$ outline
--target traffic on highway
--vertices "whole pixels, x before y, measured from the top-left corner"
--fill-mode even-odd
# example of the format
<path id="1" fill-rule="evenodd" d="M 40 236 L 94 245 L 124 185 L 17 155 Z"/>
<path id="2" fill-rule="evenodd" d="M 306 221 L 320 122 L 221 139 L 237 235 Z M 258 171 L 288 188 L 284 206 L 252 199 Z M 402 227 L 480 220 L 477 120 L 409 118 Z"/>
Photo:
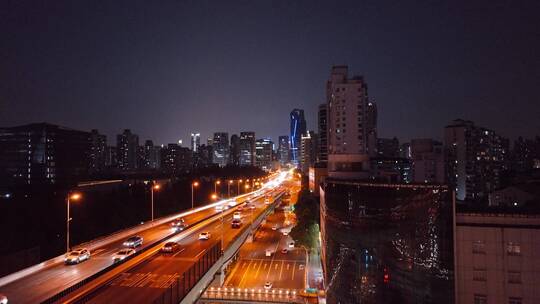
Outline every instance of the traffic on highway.
<path id="1" fill-rule="evenodd" d="M 1 286 L 0 293 L 9 298 L 9 303 L 36 303 L 44 301 L 61 292 L 67 288 L 80 282 L 113 265 L 121 265 L 130 260 L 139 258 L 140 253 L 157 246 L 168 256 L 157 256 L 137 267 L 142 267 L 147 270 L 154 269 L 150 273 L 152 278 L 161 277 L 163 269 L 180 258 L 177 270 L 181 271 L 182 265 L 187 266 L 190 260 L 203 250 L 216 242 L 220 241 L 222 234 L 224 243 L 235 235 L 234 221 L 249 221 L 249 214 L 254 214 L 265 207 L 264 200 L 278 187 L 285 177 L 286 173 L 276 175 L 259 189 L 250 193 L 233 198 L 219 201 L 200 208 L 193 209 L 175 216 L 172 220 L 154 225 L 125 238 L 113 241 L 97 248 L 80 247 L 66 254 L 62 262 L 47 265 L 43 263 L 39 269 Z M 109 290 L 113 290 L 116 285 L 112 284 L 109 288 L 104 289 L 103 296 L 107 297 Z M 142 254 L 140 259 L 147 259 L 146 254 Z M 124 276 L 132 272 L 123 272 L 120 277 Z M 127 284 L 119 284 L 123 287 Z"/>

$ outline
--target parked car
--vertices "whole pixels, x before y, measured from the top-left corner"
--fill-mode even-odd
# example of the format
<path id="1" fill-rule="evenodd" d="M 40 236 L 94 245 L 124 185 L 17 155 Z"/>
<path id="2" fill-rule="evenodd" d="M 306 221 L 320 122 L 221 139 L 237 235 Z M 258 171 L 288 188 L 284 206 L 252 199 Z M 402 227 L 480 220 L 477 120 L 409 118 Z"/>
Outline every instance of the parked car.
<path id="1" fill-rule="evenodd" d="M 171 253 L 176 252 L 180 249 L 180 245 L 176 242 L 168 242 L 164 244 L 164 245 L 161 249 L 162 252 L 167 253 Z"/>
<path id="2" fill-rule="evenodd" d="M 67 253 L 64 259 L 65 264 L 76 264 L 80 263 L 89 259 L 91 255 L 89 250 L 85 248 L 80 248 Z"/>
<path id="3" fill-rule="evenodd" d="M 208 232 L 201 232 L 199 235 L 199 240 L 209 240 L 210 236 L 210 233 Z"/>
<path id="4" fill-rule="evenodd" d="M 129 238 L 123 243 L 124 246 L 134 248 L 142 245 L 143 243 L 143 238 L 140 236 L 133 236 Z"/>
<path id="5" fill-rule="evenodd" d="M 112 258 L 114 264 L 115 263 L 120 262 L 127 258 L 128 257 L 136 253 L 135 249 L 130 248 L 127 248 L 123 249 L 114 254 Z"/>

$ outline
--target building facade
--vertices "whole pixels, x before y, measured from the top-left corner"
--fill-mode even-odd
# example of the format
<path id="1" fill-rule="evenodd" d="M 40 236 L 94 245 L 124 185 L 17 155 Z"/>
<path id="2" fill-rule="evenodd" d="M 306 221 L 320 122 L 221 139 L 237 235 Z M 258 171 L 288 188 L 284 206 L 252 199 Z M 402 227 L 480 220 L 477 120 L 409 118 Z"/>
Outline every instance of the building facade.
<path id="1" fill-rule="evenodd" d="M 442 143 L 436 141 L 432 139 L 411 139 L 411 153 L 413 168 L 413 182 L 420 183 L 436 183 L 441 184 L 445 183 L 445 174 L 444 149 Z"/>
<path id="2" fill-rule="evenodd" d="M 328 106 L 326 103 L 319 105 L 318 114 L 318 143 L 317 162 L 327 162 L 328 158 L 328 144 L 327 135 L 328 129 L 327 122 Z"/>
<path id="3" fill-rule="evenodd" d="M 306 176 L 309 172 L 309 168 L 315 164 L 318 150 L 317 144 L 318 140 L 316 133 L 312 131 L 308 131 L 301 139 L 300 154 L 300 169 Z"/>
<path id="4" fill-rule="evenodd" d="M 455 299 L 457 304 L 479 303 L 510 304 L 540 303 L 540 294 L 537 289 L 540 284 L 540 256 L 538 252 L 540 248 L 540 215 L 536 214 L 487 213 L 464 213 L 458 212 L 456 216 L 456 255 L 455 259 L 456 279 Z"/>
<path id="5" fill-rule="evenodd" d="M 240 140 L 239 144 L 240 148 L 240 157 L 239 162 L 241 166 L 255 166 L 255 132 L 240 132 Z"/>
<path id="6" fill-rule="evenodd" d="M 327 302 L 332 303 L 438 303 L 454 303 L 453 248 L 453 214 L 451 192 L 445 186 L 430 185 L 382 184 L 349 180 L 335 179 L 327 177 L 321 188 L 321 255 L 325 279 Z"/>
<path id="7" fill-rule="evenodd" d="M 145 141 L 144 150 L 144 168 L 154 170 L 160 169 L 161 165 L 161 147 L 159 146 L 154 146 L 152 140 L 147 140 Z"/>
<path id="8" fill-rule="evenodd" d="M 400 146 L 399 141 L 396 137 L 392 138 L 378 138 L 377 141 L 377 155 L 380 157 L 399 157 Z"/>
<path id="9" fill-rule="evenodd" d="M 5 185 L 29 185 L 64 184 L 75 183 L 79 180 L 88 176 L 91 165 L 92 143 L 92 133 L 80 131 L 45 123 L 37 123 L 13 127 L 0 128 L 0 181 Z"/>
<path id="10" fill-rule="evenodd" d="M 445 145 L 447 181 L 450 185 L 455 188 L 457 199 L 472 201 L 484 199 L 488 197 L 489 193 L 497 189 L 501 186 L 501 177 L 502 173 L 505 168 L 505 160 L 507 156 L 507 152 L 503 145 L 504 139 L 491 130 L 477 126 L 473 122 L 458 119 L 454 121 L 449 125 L 445 127 Z"/>
<path id="11" fill-rule="evenodd" d="M 307 130 L 306 121 L 304 115 L 304 110 L 300 109 L 294 109 L 290 114 L 290 159 L 293 165 L 298 167 L 300 163 L 300 157 L 301 137 L 306 134 Z"/>
<path id="12" fill-rule="evenodd" d="M 215 132 L 212 142 L 213 150 L 213 162 L 221 167 L 223 167 L 229 164 L 229 157 L 230 153 L 229 148 L 229 138 L 228 133 L 224 132 Z"/>
<path id="13" fill-rule="evenodd" d="M 273 142 L 268 138 L 265 138 L 256 140 L 255 148 L 256 152 L 256 166 L 264 170 L 269 170 L 272 168 L 273 154 Z"/>
<path id="14" fill-rule="evenodd" d="M 230 164 L 237 166 L 241 165 L 240 164 L 240 139 L 238 135 L 234 133 L 231 137 L 230 142 L 231 143 L 230 148 Z"/>
<path id="15" fill-rule="evenodd" d="M 132 133 L 129 129 L 125 129 L 122 134 L 117 135 L 117 165 L 118 169 L 123 170 L 136 170 L 138 166 L 139 144 L 139 139 L 138 135 Z"/>
<path id="16" fill-rule="evenodd" d="M 97 129 L 93 129 L 90 133 L 91 133 L 91 139 L 90 162 L 90 174 L 94 175 L 99 174 L 104 172 L 106 168 L 106 159 L 107 139 L 106 135 L 100 134 Z"/>
<path id="17" fill-rule="evenodd" d="M 346 178 L 367 177 L 369 168 L 369 157 L 367 149 L 368 126 L 367 122 L 368 98 L 367 84 L 362 77 L 356 76 L 349 79 L 347 66 L 334 66 L 326 86 L 326 94 L 328 109 L 328 131 L 327 135 L 328 145 L 328 166 L 329 176 Z"/>
<path id="18" fill-rule="evenodd" d="M 278 141 L 278 150 L 277 152 L 280 163 L 283 166 L 289 163 L 290 159 L 289 154 L 290 151 L 289 138 L 288 136 L 279 136 Z"/>
<path id="19" fill-rule="evenodd" d="M 190 146 L 193 153 L 197 153 L 200 146 L 200 133 L 191 133 L 191 144 Z"/>

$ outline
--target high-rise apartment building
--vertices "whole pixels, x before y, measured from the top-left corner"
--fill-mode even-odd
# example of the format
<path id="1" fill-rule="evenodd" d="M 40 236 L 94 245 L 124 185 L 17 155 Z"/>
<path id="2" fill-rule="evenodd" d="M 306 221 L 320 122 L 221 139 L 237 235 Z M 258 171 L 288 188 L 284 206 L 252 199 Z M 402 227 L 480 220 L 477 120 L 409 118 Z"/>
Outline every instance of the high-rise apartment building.
<path id="1" fill-rule="evenodd" d="M 106 157 L 107 139 L 106 135 L 100 134 L 97 129 L 93 129 L 90 133 L 91 139 L 90 162 L 90 166 L 89 170 L 91 174 L 96 174 L 103 173 L 106 167 Z"/>
<path id="2" fill-rule="evenodd" d="M 256 140 L 255 146 L 256 156 L 256 166 L 264 170 L 270 170 L 272 165 L 273 155 L 273 149 L 274 145 L 270 138 L 266 138 Z"/>
<path id="3" fill-rule="evenodd" d="M 289 156 L 290 148 L 289 141 L 289 137 L 287 136 L 279 136 L 278 141 L 278 155 L 281 166 L 282 165 L 288 164 L 290 160 Z"/>
<path id="4" fill-rule="evenodd" d="M 367 143 L 368 131 L 373 126 L 368 126 L 367 115 L 368 117 L 368 99 L 367 84 L 361 76 L 348 77 L 348 66 L 334 66 L 326 86 L 326 93 L 328 109 L 328 166 L 329 176 L 345 178 L 352 177 L 369 177 L 369 157 L 367 149 Z"/>
<path id="5" fill-rule="evenodd" d="M 240 151 L 239 160 L 239 164 L 242 166 L 255 166 L 255 162 L 256 158 L 255 153 L 255 132 L 240 132 L 239 147 Z"/>
<path id="6" fill-rule="evenodd" d="M 161 147 L 157 146 L 154 146 L 152 140 L 147 140 L 145 141 L 144 150 L 144 168 L 149 169 L 160 169 L 161 159 Z"/>
<path id="7" fill-rule="evenodd" d="M 163 171 L 169 174 L 181 174 L 189 171 L 192 167 L 192 150 L 186 147 L 181 147 L 179 144 L 171 143 L 162 149 L 161 157 L 162 167 Z"/>
<path id="8" fill-rule="evenodd" d="M 436 141 L 432 139 L 411 139 L 411 152 L 413 167 L 413 182 L 420 183 L 435 183 L 442 184 L 445 182 L 444 159 L 444 152 L 442 143 Z"/>
<path id="9" fill-rule="evenodd" d="M 290 114 L 290 159 L 293 164 L 298 167 L 300 163 L 300 153 L 301 137 L 306 134 L 307 130 L 306 121 L 304 115 L 304 111 L 301 109 L 294 109 Z"/>
<path id="10" fill-rule="evenodd" d="M 81 178 L 87 177 L 91 163 L 90 156 L 92 152 L 92 136 L 90 132 L 80 131 L 45 123 L 38 123 L 12 127 L 0 128 L 0 183 L 4 185 L 16 185 L 59 184 L 75 183 Z"/>
<path id="11" fill-rule="evenodd" d="M 377 155 L 377 137 L 378 139 L 377 131 L 377 108 L 376 103 L 372 102 L 367 102 L 366 121 L 367 145 L 367 152 L 370 157 L 373 157 Z"/>
<path id="12" fill-rule="evenodd" d="M 318 141 L 316 133 L 312 131 L 308 131 L 306 135 L 302 136 L 301 140 L 300 151 L 300 169 L 306 176 L 309 172 L 309 168 L 315 164 L 316 160 L 317 150 L 318 152 L 317 141 Z"/>
<path id="13" fill-rule="evenodd" d="M 229 153 L 230 155 L 229 146 L 229 137 L 227 132 L 215 132 L 212 143 L 213 149 L 213 162 L 221 167 L 226 166 L 229 162 Z"/>
<path id="14" fill-rule="evenodd" d="M 454 121 L 449 125 L 445 127 L 445 138 L 446 170 L 448 183 L 456 190 L 456 198 L 459 200 L 477 200 L 487 198 L 489 193 L 495 190 L 501 186 L 501 174 L 505 167 L 505 160 L 507 156 L 507 152 L 504 143 L 504 139 L 493 131 L 482 127 L 477 126 L 472 122 L 459 119 Z"/>
<path id="15" fill-rule="evenodd" d="M 230 164 L 237 166 L 240 165 L 240 139 L 238 135 L 237 134 L 233 134 L 230 139 L 230 155 L 229 160 Z"/>
<path id="16" fill-rule="evenodd" d="M 327 162 L 328 158 L 328 150 L 327 131 L 328 133 L 327 120 L 328 106 L 326 103 L 319 105 L 318 114 L 318 149 L 316 162 Z"/>
<path id="17" fill-rule="evenodd" d="M 200 133 L 191 133 L 191 149 L 194 153 L 198 152 L 198 150 L 200 146 Z"/>
<path id="18" fill-rule="evenodd" d="M 117 163 L 118 169 L 123 170 L 133 170 L 137 169 L 138 161 L 138 154 L 139 140 L 138 135 L 131 133 L 130 129 L 125 129 L 122 134 L 117 135 Z"/>

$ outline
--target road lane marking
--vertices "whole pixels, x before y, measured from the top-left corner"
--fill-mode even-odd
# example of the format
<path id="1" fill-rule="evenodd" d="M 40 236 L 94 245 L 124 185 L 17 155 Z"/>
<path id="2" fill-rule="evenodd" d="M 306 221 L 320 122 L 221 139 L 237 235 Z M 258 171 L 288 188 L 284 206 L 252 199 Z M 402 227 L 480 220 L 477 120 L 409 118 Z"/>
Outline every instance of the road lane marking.
<path id="1" fill-rule="evenodd" d="M 296 262 L 295 260 L 292 270 L 291 280 L 295 281 L 294 280 L 294 276 L 295 270 L 296 266 L 295 268 L 296 264 Z"/>
<path id="2" fill-rule="evenodd" d="M 174 257 L 179 254 L 183 252 L 183 250 L 184 252 L 186 248 L 183 248 L 176 253 L 171 256 Z"/>
<path id="3" fill-rule="evenodd" d="M 256 279 L 257 279 L 260 269 L 263 263 L 262 260 L 259 264 L 259 267 L 258 267 L 256 272 L 253 278 Z M 266 263 L 265 266 L 264 268 L 266 268 Z"/>
<path id="4" fill-rule="evenodd" d="M 281 260 L 281 265 L 279 277 L 279 281 L 281 281 L 281 277 L 282 275 L 284 262 L 282 261 Z"/>
<path id="5" fill-rule="evenodd" d="M 242 287 L 242 283 L 244 280 L 246 275 L 249 271 L 249 266 L 250 266 L 252 261 L 249 261 L 249 263 L 247 267 L 247 268 L 242 275 L 241 279 L 238 285 L 238 287 Z"/>

